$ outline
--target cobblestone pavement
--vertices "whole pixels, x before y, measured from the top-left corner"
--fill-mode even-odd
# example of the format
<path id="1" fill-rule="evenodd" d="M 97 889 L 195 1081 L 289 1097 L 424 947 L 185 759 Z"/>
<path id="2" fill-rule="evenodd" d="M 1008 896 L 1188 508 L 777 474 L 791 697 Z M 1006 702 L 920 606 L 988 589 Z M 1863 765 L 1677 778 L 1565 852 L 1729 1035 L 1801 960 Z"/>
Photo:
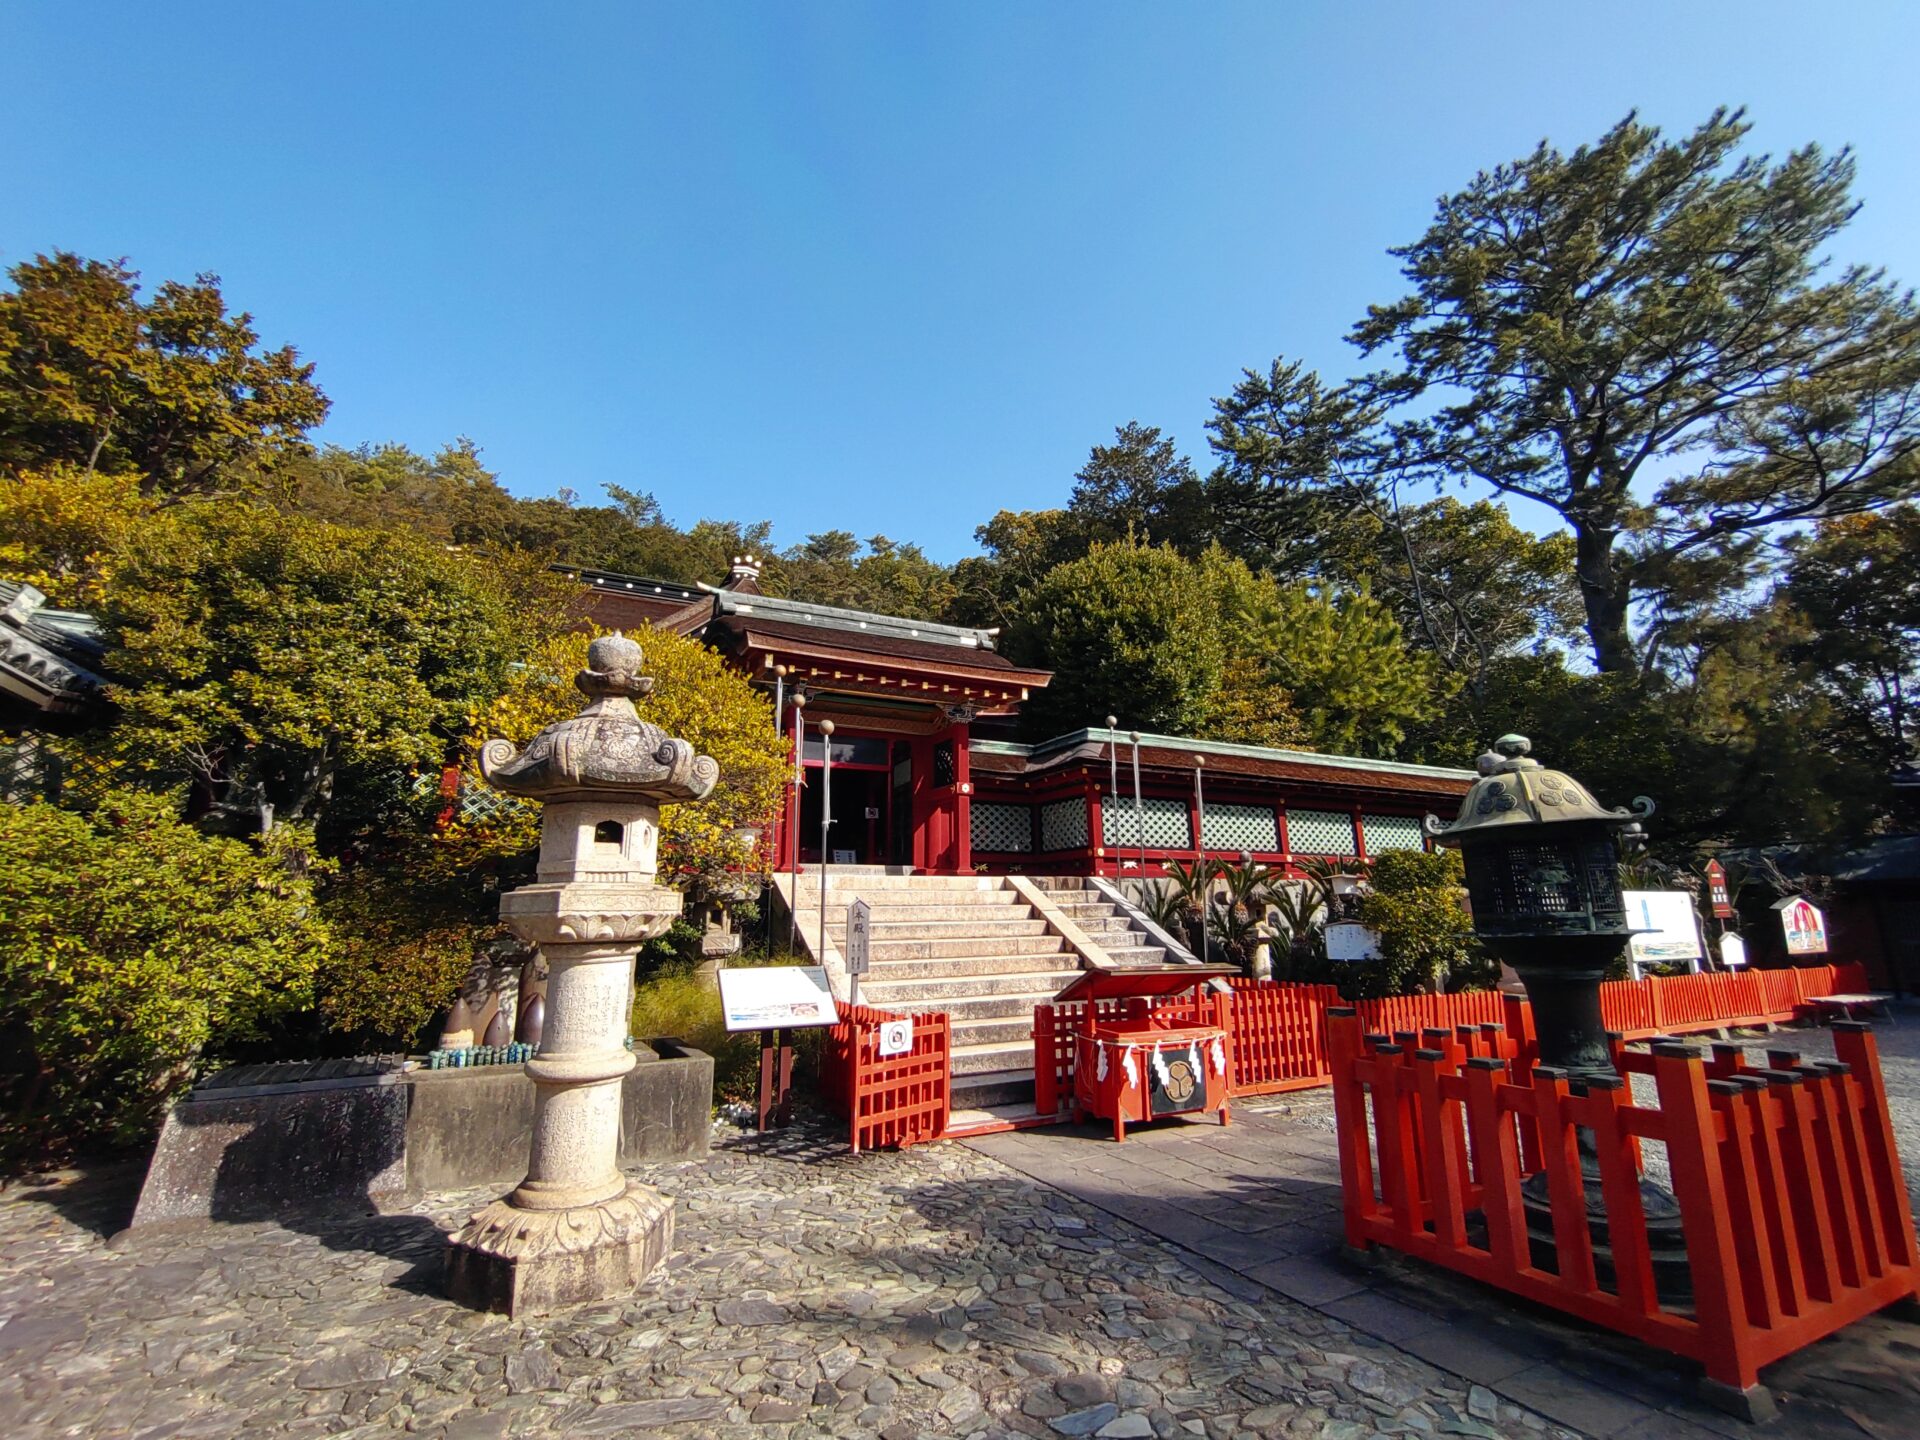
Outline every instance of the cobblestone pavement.
<path id="1" fill-rule="evenodd" d="M 634 1297 L 527 1323 L 460 1311 L 437 1294 L 442 1233 L 490 1195 L 444 1196 L 415 1213 L 293 1225 L 235 1225 L 131 1243 L 107 1241 L 130 1211 L 138 1174 L 81 1177 L 8 1191 L 0 1206 L 0 1428 L 4 1437 L 194 1437 L 415 1434 L 474 1440 L 512 1436 L 731 1435 L 1196 1437 L 1559 1436 L 1568 1432 L 1338 1320 L 1255 1287 L 1222 1268 L 958 1144 L 854 1157 L 805 1127 L 782 1137 L 727 1139 L 706 1162 L 637 1172 L 675 1196 L 679 1237 L 670 1263 Z"/>
<path id="2" fill-rule="evenodd" d="M 1356 1327 L 1562 1424 L 1605 1440 L 1711 1440 L 1711 1436 L 1790 1435 L 1797 1440 L 1916 1440 L 1920 1426 L 1920 1330 L 1910 1306 L 1871 1317 L 1765 1370 L 1762 1378 L 1783 1402 L 1781 1419 L 1760 1432 L 1704 1406 L 1696 1393 L 1697 1369 L 1656 1351 L 1385 1251 L 1362 1269 L 1345 1252 L 1331 1093 L 1318 1089 L 1239 1103 L 1231 1126 L 1175 1121 L 1129 1131 L 1124 1145 L 1113 1145 L 1107 1127 L 1063 1127 L 980 1138 L 969 1144 L 1040 1180 L 1194 1250 L 1248 1281 Z M 1920 1196 L 1920 1012 L 1903 1010 L 1899 1024 L 1875 1026 L 1896 1132 L 1912 1193 Z M 1832 1057 L 1831 1032 L 1809 1028 L 1740 1040 L 1751 1047 L 1795 1050 L 1807 1058 Z M 1649 1174 L 1659 1179 L 1665 1163 L 1650 1144 Z"/>

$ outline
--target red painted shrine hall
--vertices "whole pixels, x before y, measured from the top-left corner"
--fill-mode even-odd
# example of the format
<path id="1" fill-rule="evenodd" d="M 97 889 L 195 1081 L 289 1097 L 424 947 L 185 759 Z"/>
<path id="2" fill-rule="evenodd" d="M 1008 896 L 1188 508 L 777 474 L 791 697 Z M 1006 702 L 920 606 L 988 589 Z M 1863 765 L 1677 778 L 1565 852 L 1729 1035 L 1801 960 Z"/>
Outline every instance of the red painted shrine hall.
<path id="1" fill-rule="evenodd" d="M 819 863 L 821 720 L 834 721 L 831 846 L 833 863 L 899 866 L 930 874 L 1159 875 L 1166 861 L 1206 853 L 1289 867 L 1309 857 L 1366 857 L 1391 848 L 1422 848 L 1421 816 L 1451 812 L 1476 777 L 1469 771 L 1153 735 L 1139 736 L 1140 801 L 1134 794 L 1135 746 L 1126 732 L 1086 729 L 1032 746 L 1011 740 L 1021 704 L 1049 682 L 1049 672 L 1018 668 L 994 649 L 996 633 L 771 597 L 759 591 L 757 563 L 742 558 L 721 585 L 696 587 L 598 571 L 572 571 L 589 590 L 588 613 L 600 625 L 637 631 L 644 623 L 699 637 L 772 692 L 804 687 L 804 784 L 798 816 L 783 816 L 773 852 L 784 869 L 797 839 L 801 864 Z"/>

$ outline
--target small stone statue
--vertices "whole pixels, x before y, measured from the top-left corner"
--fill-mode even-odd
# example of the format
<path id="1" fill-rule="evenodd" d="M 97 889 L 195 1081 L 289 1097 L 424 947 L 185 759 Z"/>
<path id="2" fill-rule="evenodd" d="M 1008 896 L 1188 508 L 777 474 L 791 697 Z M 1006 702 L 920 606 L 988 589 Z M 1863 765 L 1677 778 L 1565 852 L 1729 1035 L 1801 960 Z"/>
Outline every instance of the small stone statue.
<path id="1" fill-rule="evenodd" d="M 518 1315 L 623 1293 L 649 1274 L 672 1245 L 672 1203 L 652 1188 L 628 1181 L 618 1168 L 622 1079 L 636 1061 L 625 1045 L 632 958 L 641 942 L 663 933 L 682 908 L 679 892 L 655 884 L 660 802 L 701 800 L 719 779 L 717 763 L 638 717 L 631 699 L 651 692 L 638 643 L 619 634 L 595 639 L 576 685 L 591 701 L 579 715 L 549 727 L 518 752 L 509 741 L 490 741 L 481 752 L 482 771 L 494 787 L 545 804 L 536 882 L 502 896 L 501 917 L 517 936 L 538 946 L 549 971 L 540 1051 L 525 1069 L 537 1088 L 529 1173 L 514 1192 L 480 1211 L 448 1241 L 449 1293 L 466 1304 Z"/>

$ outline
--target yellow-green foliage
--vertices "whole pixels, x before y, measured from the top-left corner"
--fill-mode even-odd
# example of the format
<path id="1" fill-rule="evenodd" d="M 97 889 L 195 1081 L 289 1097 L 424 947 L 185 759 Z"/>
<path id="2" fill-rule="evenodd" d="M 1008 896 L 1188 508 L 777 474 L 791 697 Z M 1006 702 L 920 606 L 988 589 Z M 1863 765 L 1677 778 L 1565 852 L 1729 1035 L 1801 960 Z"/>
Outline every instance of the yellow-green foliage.
<path id="1" fill-rule="evenodd" d="M 774 733 L 770 701 L 718 655 L 697 641 L 670 632 L 649 630 L 636 637 L 644 650 L 643 673 L 655 680 L 652 694 L 636 703 L 642 717 L 718 761 L 721 780 L 704 801 L 662 807 L 659 862 L 664 880 L 687 886 L 756 862 L 731 833 L 742 826 L 769 826 L 778 807 L 786 774 L 786 745 Z M 499 699 L 471 714 L 471 749 L 496 735 L 524 743 L 546 726 L 578 712 L 585 701 L 571 682 L 585 666 L 590 634 L 576 633 L 557 638 L 537 653 Z M 505 854 L 537 842 L 538 814 L 529 808 L 488 826 Z"/>
<path id="2" fill-rule="evenodd" d="M 759 1048 L 757 1033 L 729 1034 L 725 1029 L 719 994 L 708 980 L 689 970 L 670 970 L 641 980 L 636 988 L 631 1016 L 631 1033 L 642 1041 L 671 1036 L 711 1055 L 715 1064 L 715 1102 L 750 1100 L 756 1092 Z"/>
<path id="3" fill-rule="evenodd" d="M 9 1097 L 0 1146 L 15 1151 L 89 1138 L 125 1143 L 147 1133 L 165 1102 L 191 1079 L 196 1060 L 208 1050 L 255 1035 L 268 1022 L 307 1003 L 327 938 L 299 852 L 309 841 L 296 827 L 282 827 L 267 846 L 205 834 L 179 821 L 173 797 L 113 791 L 91 816 L 42 805 L 0 805 L 0 1033 L 6 1036 Z"/>

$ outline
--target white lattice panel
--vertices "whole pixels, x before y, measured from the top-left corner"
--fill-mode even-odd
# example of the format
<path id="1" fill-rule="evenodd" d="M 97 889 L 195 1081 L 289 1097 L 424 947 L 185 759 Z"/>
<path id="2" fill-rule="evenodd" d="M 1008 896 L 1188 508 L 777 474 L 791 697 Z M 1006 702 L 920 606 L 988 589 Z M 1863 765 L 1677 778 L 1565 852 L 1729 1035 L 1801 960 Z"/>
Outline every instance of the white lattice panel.
<path id="1" fill-rule="evenodd" d="M 1289 851 L 1296 854 L 1333 856 L 1348 856 L 1356 853 L 1353 819 L 1349 813 L 1291 808 L 1287 812 Z"/>
<path id="2" fill-rule="evenodd" d="M 1424 834 L 1420 820 L 1410 817 L 1362 815 L 1362 830 L 1368 854 L 1372 855 L 1395 849 L 1419 850 L 1424 848 Z"/>
<path id="3" fill-rule="evenodd" d="M 1232 804 L 1208 804 L 1203 819 L 1204 849 L 1234 851 L 1244 850 L 1258 853 L 1279 851 L 1277 819 L 1274 810 L 1268 807 Z"/>
<path id="4" fill-rule="evenodd" d="M 990 853 L 1024 853 L 1032 851 L 1032 812 L 1030 806 L 976 800 L 970 808 L 971 848 L 975 851 Z"/>
<path id="5" fill-rule="evenodd" d="M 1076 797 L 1044 804 L 1041 808 L 1041 850 L 1048 852 L 1086 849 L 1089 840 L 1086 800 Z"/>
<path id="6" fill-rule="evenodd" d="M 1184 850 L 1192 848 L 1191 817 L 1185 801 L 1160 798 L 1145 798 L 1141 803 L 1143 814 L 1137 822 L 1132 796 L 1117 798 L 1109 797 L 1103 802 L 1103 821 L 1104 843 L 1113 848 L 1138 847 L 1141 843 L 1141 820 L 1144 824 L 1146 848 Z"/>

